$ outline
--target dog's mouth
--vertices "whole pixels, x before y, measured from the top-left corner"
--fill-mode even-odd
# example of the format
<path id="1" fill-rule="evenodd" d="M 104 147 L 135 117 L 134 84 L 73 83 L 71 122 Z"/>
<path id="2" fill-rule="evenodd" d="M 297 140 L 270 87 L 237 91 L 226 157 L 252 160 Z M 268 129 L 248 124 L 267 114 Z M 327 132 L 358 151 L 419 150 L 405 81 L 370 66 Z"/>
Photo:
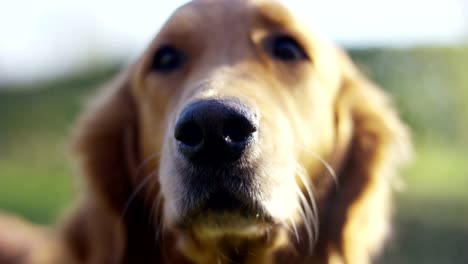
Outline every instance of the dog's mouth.
<path id="1" fill-rule="evenodd" d="M 209 230 L 213 232 L 236 232 L 253 228 L 264 227 L 273 224 L 273 219 L 264 207 L 262 203 L 262 195 L 260 190 L 255 190 L 252 180 L 255 176 L 251 170 L 244 169 L 237 166 L 230 166 L 220 169 L 194 167 L 190 166 L 191 170 L 186 168 L 179 171 L 180 176 L 184 179 L 185 191 L 185 195 L 179 201 L 180 214 L 176 225 L 180 229 L 200 229 Z"/>
<path id="2" fill-rule="evenodd" d="M 240 193 L 221 187 L 210 192 L 202 193 L 200 197 L 196 195 L 189 197 L 196 206 L 190 208 L 186 207 L 186 213 L 182 216 L 178 222 L 178 227 L 182 229 L 199 228 L 215 231 L 232 231 L 244 229 L 257 226 L 265 226 L 273 224 L 273 219 L 263 208 L 261 204 L 252 197 L 247 197 Z"/>

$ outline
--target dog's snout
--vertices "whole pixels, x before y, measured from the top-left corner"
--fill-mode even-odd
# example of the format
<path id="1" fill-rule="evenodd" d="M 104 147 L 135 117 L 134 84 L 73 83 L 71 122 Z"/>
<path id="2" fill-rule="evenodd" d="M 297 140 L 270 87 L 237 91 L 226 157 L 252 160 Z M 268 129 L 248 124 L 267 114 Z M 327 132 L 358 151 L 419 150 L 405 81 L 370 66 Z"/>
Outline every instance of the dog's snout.
<path id="1" fill-rule="evenodd" d="M 190 105 L 185 109 L 177 120 L 175 129 L 174 136 L 177 141 L 178 150 L 186 157 L 193 162 L 198 163 L 209 163 L 209 164 L 234 162 L 240 158 L 244 152 L 247 146 L 255 140 L 258 127 L 258 119 L 254 111 L 245 105 L 235 100 L 210 99 L 196 102 Z"/>

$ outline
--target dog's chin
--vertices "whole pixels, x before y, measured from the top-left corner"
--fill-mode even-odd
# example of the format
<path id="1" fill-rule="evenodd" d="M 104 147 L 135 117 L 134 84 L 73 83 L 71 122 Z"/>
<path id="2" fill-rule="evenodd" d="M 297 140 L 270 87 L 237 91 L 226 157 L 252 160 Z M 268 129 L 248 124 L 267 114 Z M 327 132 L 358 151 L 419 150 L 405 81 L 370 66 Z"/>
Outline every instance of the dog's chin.
<path id="1" fill-rule="evenodd" d="M 227 207 L 219 208 L 216 203 L 207 202 L 198 210 L 190 212 L 180 217 L 178 221 L 176 221 L 176 228 L 182 231 L 189 232 L 193 232 L 205 236 L 214 237 L 227 235 L 244 236 L 249 236 L 249 237 L 262 235 L 276 225 L 275 222 L 271 216 L 259 207 L 251 207 L 247 208 L 244 204 L 236 204 L 240 207 Z"/>
<path id="2" fill-rule="evenodd" d="M 247 217 L 234 213 L 224 212 L 226 213 L 210 212 L 211 213 L 204 214 L 192 220 L 190 225 L 180 226 L 182 231 L 189 231 L 204 237 L 221 237 L 226 236 L 249 237 L 257 237 L 262 236 L 276 226 L 273 221 L 265 219 L 258 215 L 257 217 Z"/>
<path id="3" fill-rule="evenodd" d="M 191 197 L 192 200 L 197 200 L 196 206 L 192 207 L 186 207 L 178 212 L 184 212 L 177 218 L 176 225 L 179 230 L 193 232 L 208 237 L 229 235 L 242 236 L 255 236 L 263 234 L 274 226 L 275 221 L 258 200 L 253 197 L 244 196 L 226 189 L 222 188 L 205 195 L 206 199 Z"/>

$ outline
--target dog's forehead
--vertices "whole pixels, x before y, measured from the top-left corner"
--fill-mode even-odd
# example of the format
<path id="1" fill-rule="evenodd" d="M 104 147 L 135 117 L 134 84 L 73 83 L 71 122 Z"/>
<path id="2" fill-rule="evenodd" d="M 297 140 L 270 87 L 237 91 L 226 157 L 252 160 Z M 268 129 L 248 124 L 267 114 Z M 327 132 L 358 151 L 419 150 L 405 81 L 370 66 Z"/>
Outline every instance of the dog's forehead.
<path id="1" fill-rule="evenodd" d="M 294 17 L 286 7 L 277 1 L 271 0 L 194 0 L 178 8 L 168 20 L 160 32 L 169 31 L 174 31 L 183 32 L 192 31 L 198 29 L 207 29 L 210 27 L 223 28 L 226 30 L 232 29 L 238 25 L 245 23 L 252 23 L 251 27 L 275 26 L 279 27 L 293 24 Z"/>

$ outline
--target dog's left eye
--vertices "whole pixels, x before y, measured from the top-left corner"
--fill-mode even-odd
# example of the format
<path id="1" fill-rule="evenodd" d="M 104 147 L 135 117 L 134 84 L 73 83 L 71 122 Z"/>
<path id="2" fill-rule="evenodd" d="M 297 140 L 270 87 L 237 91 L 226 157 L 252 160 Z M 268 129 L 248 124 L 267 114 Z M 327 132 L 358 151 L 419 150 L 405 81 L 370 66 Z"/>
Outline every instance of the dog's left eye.
<path id="1" fill-rule="evenodd" d="M 308 58 L 304 50 L 296 40 L 288 36 L 281 36 L 274 38 L 271 44 L 271 52 L 273 57 L 280 60 L 287 62 L 291 62 L 304 60 Z"/>
<path id="2" fill-rule="evenodd" d="M 165 73 L 170 72 L 179 68 L 183 65 L 185 59 L 183 53 L 178 50 L 172 46 L 164 46 L 159 48 L 154 56 L 151 68 L 159 72 Z"/>

